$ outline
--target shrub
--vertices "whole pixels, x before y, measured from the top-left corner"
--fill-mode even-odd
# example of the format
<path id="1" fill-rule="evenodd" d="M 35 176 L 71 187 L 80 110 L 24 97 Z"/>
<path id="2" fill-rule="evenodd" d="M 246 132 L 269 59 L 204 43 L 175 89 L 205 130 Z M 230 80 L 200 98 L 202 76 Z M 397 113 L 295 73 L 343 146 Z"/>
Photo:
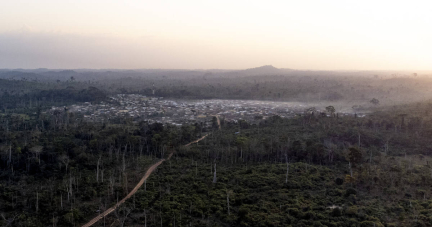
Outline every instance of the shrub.
<path id="1" fill-rule="evenodd" d="M 357 215 L 358 210 L 357 206 L 350 206 L 345 212 L 346 214 L 352 216 Z"/>
<path id="2" fill-rule="evenodd" d="M 292 216 L 296 218 L 299 218 L 300 215 L 298 214 L 300 213 L 298 209 L 294 208 L 290 208 L 286 210 L 288 211 L 288 213 Z"/>
<path id="3" fill-rule="evenodd" d="M 332 216 L 335 217 L 339 217 L 343 214 L 342 213 L 341 209 L 337 208 L 334 208 L 331 213 Z"/>
<path id="4" fill-rule="evenodd" d="M 355 189 L 351 188 L 350 188 L 346 190 L 345 196 L 347 196 L 347 197 L 351 195 L 356 195 L 357 191 Z"/>

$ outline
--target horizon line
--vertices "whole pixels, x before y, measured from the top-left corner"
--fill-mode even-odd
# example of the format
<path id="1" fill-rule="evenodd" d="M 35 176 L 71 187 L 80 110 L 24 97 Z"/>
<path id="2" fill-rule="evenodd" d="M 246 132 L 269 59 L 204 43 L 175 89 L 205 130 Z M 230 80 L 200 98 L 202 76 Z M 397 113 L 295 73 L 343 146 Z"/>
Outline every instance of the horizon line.
<path id="1" fill-rule="evenodd" d="M 202 68 L 47 68 L 43 67 L 37 68 L 0 68 L 0 70 L 47 70 L 53 71 L 54 70 L 105 70 L 109 71 L 112 70 L 123 71 L 146 70 L 164 70 L 183 71 L 187 70 L 208 71 L 217 70 L 234 71 L 238 71 L 256 69 L 262 68 L 267 66 L 271 66 L 275 69 L 281 70 L 302 71 L 355 71 L 359 72 L 376 71 L 383 71 L 381 72 L 387 71 L 402 72 L 413 71 L 413 73 L 418 72 L 432 72 L 432 69 L 373 69 L 304 69 L 282 68 L 278 68 L 271 65 L 263 65 L 258 67 L 248 68 L 231 69 L 229 68 L 206 68 L 208 69 Z"/>

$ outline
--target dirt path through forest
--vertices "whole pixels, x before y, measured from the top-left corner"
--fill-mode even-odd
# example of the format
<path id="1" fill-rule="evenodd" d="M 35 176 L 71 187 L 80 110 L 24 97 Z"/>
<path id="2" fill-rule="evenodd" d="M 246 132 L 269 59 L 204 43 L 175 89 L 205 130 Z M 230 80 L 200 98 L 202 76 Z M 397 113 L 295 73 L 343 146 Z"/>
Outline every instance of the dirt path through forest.
<path id="1" fill-rule="evenodd" d="M 145 181 L 157 167 L 165 161 L 165 159 L 161 159 L 156 163 L 151 166 L 146 172 L 145 174 L 139 182 L 129 194 L 116 204 L 110 208 L 106 210 L 105 211 L 94 218 L 87 223 L 82 226 L 83 227 L 89 227 L 91 226 L 100 220 L 114 211 L 122 204 L 128 199 L 133 196 L 144 183 Z M 210 134 L 207 134 L 192 142 L 185 145 L 186 147 L 192 145 L 190 144 L 196 143 L 202 140 L 208 136 Z M 216 116 L 219 128 L 220 129 L 221 128 L 219 118 L 220 117 Z M 174 151 L 169 154 L 169 155 L 167 159 L 168 161 L 172 156 L 174 152 Z"/>
<path id="2" fill-rule="evenodd" d="M 116 204 L 112 207 L 106 210 L 102 213 L 94 218 L 86 224 L 84 225 L 83 226 L 83 227 L 87 227 L 91 226 L 98 221 L 104 217 L 108 215 L 114 211 L 122 204 L 128 199 L 136 193 L 138 189 L 142 186 L 145 181 L 156 168 L 165 161 L 165 159 L 161 159 L 161 160 L 154 164 L 150 167 L 142 178 L 139 182 L 129 194 Z"/>

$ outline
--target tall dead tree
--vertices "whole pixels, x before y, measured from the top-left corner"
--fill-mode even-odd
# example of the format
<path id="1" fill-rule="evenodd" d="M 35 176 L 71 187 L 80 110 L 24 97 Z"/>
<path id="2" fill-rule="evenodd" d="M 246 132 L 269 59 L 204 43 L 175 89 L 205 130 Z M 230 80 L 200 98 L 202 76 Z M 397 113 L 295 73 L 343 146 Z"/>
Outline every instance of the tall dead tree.
<path id="1" fill-rule="evenodd" d="M 145 219 L 144 222 L 145 220 L 144 227 L 147 227 L 147 216 L 145 208 L 144 210 L 144 217 Z"/>
<path id="2" fill-rule="evenodd" d="M 229 198 L 230 194 L 234 193 L 230 190 L 228 190 L 226 191 L 227 195 L 227 209 L 228 215 L 230 215 L 230 211 Z"/>
<path id="3" fill-rule="evenodd" d="M 125 226 L 125 221 L 126 223 L 127 218 L 131 212 L 132 210 L 131 208 L 124 206 L 122 206 L 114 212 L 115 215 L 121 227 Z"/>
<path id="4" fill-rule="evenodd" d="M 217 182 L 216 171 L 216 162 L 214 165 L 214 174 L 213 183 L 216 183 Z"/>
<path id="5" fill-rule="evenodd" d="M 36 212 L 38 212 L 39 208 L 39 199 L 38 192 L 36 192 Z"/>
<path id="6" fill-rule="evenodd" d="M 96 182 L 99 183 L 99 173 L 101 157 L 103 155 L 100 155 L 98 160 L 97 163 L 96 179 Z"/>
<path id="7" fill-rule="evenodd" d="M 11 144 L 10 142 L 9 149 L 9 154 L 8 165 L 12 165 L 12 153 Z"/>

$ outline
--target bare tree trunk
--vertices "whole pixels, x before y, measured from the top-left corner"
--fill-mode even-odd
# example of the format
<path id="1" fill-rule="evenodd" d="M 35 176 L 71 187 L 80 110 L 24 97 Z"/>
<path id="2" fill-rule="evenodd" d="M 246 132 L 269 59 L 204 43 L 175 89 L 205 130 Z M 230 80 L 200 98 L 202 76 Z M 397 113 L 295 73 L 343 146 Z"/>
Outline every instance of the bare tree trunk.
<path id="1" fill-rule="evenodd" d="M 99 168 L 101 157 L 100 155 L 99 158 L 97 162 L 97 169 L 96 178 L 96 182 L 99 183 Z"/>
<path id="2" fill-rule="evenodd" d="M 161 227 L 163 227 L 162 223 L 163 225 L 162 214 L 160 210 L 160 217 L 161 221 L 160 224 L 161 222 Z"/>
<path id="3" fill-rule="evenodd" d="M 37 213 L 39 209 L 38 202 L 39 198 L 38 200 L 38 192 L 36 192 L 36 211 Z"/>
<path id="4" fill-rule="evenodd" d="M 9 162 L 8 160 L 9 165 L 13 164 L 11 162 L 12 155 L 11 157 L 11 145 L 10 143 L 9 150 Z"/>
<path id="5" fill-rule="evenodd" d="M 123 174 L 126 168 L 125 159 L 125 153 L 123 153 L 122 167 L 122 172 Z"/>
<path id="6" fill-rule="evenodd" d="M 147 227 L 147 218 L 146 211 L 144 208 L 144 211 L 145 223 L 144 227 Z"/>
<path id="7" fill-rule="evenodd" d="M 216 183 L 217 179 L 216 174 L 216 162 L 214 166 L 215 170 L 214 168 L 214 174 L 213 183 Z"/>
<path id="8" fill-rule="evenodd" d="M 103 184 L 104 180 L 104 169 L 102 169 L 101 172 L 101 181 Z"/>
<path id="9" fill-rule="evenodd" d="M 228 215 L 230 215 L 230 211 L 229 200 L 229 193 L 227 190 L 227 207 Z"/>
<path id="10" fill-rule="evenodd" d="M 118 220 L 121 227 L 125 226 L 125 223 L 129 214 L 131 213 L 131 209 L 127 207 L 124 207 L 117 212 L 115 212 L 115 216 L 116 215 Z M 123 215 L 121 215 L 121 211 L 123 211 Z"/>
<path id="11" fill-rule="evenodd" d="M 361 145 L 361 137 L 359 132 L 358 134 L 358 146 L 360 149 Z"/>
<path id="12" fill-rule="evenodd" d="M 53 223 L 53 227 L 57 227 L 56 226 L 58 219 L 56 216 L 55 218 L 53 214 L 53 218 L 52 221 Z"/>
<path id="13" fill-rule="evenodd" d="M 69 184 L 69 191 L 71 198 L 73 196 L 73 192 L 72 181 L 71 173 L 70 175 Z"/>
<path id="14" fill-rule="evenodd" d="M 111 195 L 115 194 L 114 193 L 114 189 L 113 189 L 115 182 L 114 176 L 111 174 L 111 177 L 109 178 L 109 182 L 111 190 Z"/>

